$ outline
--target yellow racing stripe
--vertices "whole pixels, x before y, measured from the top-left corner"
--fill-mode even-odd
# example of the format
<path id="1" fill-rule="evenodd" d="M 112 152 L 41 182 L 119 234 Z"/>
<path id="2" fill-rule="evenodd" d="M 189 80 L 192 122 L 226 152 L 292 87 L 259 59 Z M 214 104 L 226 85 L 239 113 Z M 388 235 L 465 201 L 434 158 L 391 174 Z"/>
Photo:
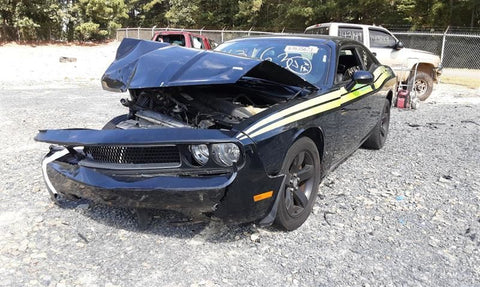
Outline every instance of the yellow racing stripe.
<path id="1" fill-rule="evenodd" d="M 245 131 L 245 134 L 252 138 L 275 129 L 289 124 L 305 118 L 337 108 L 345 104 L 371 92 L 381 87 L 386 79 L 391 76 L 385 67 L 381 66 L 374 71 L 374 77 L 378 79 L 374 82 L 374 88 L 370 85 L 355 85 L 352 92 L 348 93 L 344 87 L 332 92 L 307 101 L 294 106 L 274 114 L 254 124 Z M 313 108 L 306 109 L 311 106 Z"/>
<path id="2" fill-rule="evenodd" d="M 315 98 L 296 105 L 279 112 L 271 115 L 261 120 L 248 128 L 244 133 L 248 134 L 261 127 L 262 126 L 272 122 L 293 113 L 300 111 L 309 107 L 317 105 L 337 98 L 340 98 L 342 94 L 348 92 L 342 87 L 341 89 Z"/>
<path id="3" fill-rule="evenodd" d="M 330 110 L 341 106 L 341 100 L 340 98 L 334 101 L 321 105 L 315 107 L 299 113 L 283 119 L 265 127 L 251 134 L 250 137 L 255 137 L 261 134 L 265 133 L 274 129 L 288 124 L 310 116 Z"/>

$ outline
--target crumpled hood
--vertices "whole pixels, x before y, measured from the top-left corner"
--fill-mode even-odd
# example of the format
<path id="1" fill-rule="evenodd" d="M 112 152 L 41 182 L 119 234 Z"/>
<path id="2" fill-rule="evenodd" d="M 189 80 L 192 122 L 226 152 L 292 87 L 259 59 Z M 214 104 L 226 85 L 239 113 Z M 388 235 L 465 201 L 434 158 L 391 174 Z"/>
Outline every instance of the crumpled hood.
<path id="1" fill-rule="evenodd" d="M 141 40 L 125 38 L 118 48 L 115 61 L 111 64 L 102 77 L 102 85 L 104 89 L 123 92 L 129 89 L 151 88 L 196 85 L 227 84 L 235 83 L 244 76 L 259 78 L 288 85 L 318 89 L 295 74 L 272 62 L 232 55 L 219 52 L 186 48 L 159 42 Z"/>

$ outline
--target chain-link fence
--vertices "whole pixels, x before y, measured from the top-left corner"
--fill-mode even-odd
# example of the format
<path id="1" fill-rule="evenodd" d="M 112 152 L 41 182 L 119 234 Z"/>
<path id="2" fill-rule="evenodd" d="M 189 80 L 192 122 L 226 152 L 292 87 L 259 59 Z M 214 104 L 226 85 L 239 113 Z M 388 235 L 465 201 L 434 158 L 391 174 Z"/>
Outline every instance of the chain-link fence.
<path id="1" fill-rule="evenodd" d="M 117 30 L 116 39 L 119 41 L 124 38 L 151 39 L 156 32 L 163 31 L 180 31 L 189 32 L 201 35 L 203 35 L 219 44 L 232 39 L 258 35 L 262 35 L 275 34 L 271 32 L 255 31 L 249 30 L 245 31 L 239 30 L 216 30 L 194 29 L 187 29 L 165 28 L 153 28 L 122 28 Z"/>
<path id="2" fill-rule="evenodd" d="M 429 51 L 433 53 L 441 56 L 443 67 L 449 68 L 480 69 L 480 55 L 477 51 L 480 46 L 480 35 L 464 34 L 454 34 L 444 33 L 442 34 L 434 33 L 397 32 L 393 34 L 404 43 L 405 47 Z"/>
<path id="3" fill-rule="evenodd" d="M 443 33 L 427 32 L 392 32 L 396 37 L 403 42 L 405 47 L 429 51 L 437 55 L 441 56 L 443 66 L 447 68 L 480 69 L 480 55 L 477 51 L 480 46 L 480 32 L 475 32 L 465 33 L 465 31 L 447 31 Z M 219 43 L 236 38 L 259 35 L 276 34 L 283 34 L 278 33 L 248 30 L 244 31 L 240 30 L 220 30 L 186 29 L 157 28 L 126 28 L 118 29 L 116 39 L 120 40 L 126 37 L 142 39 L 151 39 L 155 32 L 160 31 L 184 31 L 193 33 L 203 35 Z M 397 29 L 390 29 L 394 31 Z"/>

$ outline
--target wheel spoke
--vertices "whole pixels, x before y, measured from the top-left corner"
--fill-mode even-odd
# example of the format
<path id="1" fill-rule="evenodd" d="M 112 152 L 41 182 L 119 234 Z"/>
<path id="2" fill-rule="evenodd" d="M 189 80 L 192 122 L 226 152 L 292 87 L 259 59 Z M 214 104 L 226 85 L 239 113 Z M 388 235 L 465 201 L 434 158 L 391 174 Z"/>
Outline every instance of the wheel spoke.
<path id="1" fill-rule="evenodd" d="M 300 170 L 303 163 L 305 159 L 305 152 L 303 151 L 304 152 L 300 152 L 295 158 L 292 164 L 291 170 L 289 170 L 293 173 L 295 173 L 299 171 Z"/>
<path id="2" fill-rule="evenodd" d="M 305 194 L 305 193 L 300 190 L 294 190 L 293 193 L 293 197 L 296 203 L 303 208 L 307 207 L 308 199 Z"/>
<path id="3" fill-rule="evenodd" d="M 311 178 L 314 176 L 314 170 L 313 165 L 306 164 L 302 169 L 298 171 L 297 175 L 299 179 L 300 183 L 302 183 Z"/>
<path id="4" fill-rule="evenodd" d="M 285 190 L 285 206 L 288 212 L 293 213 L 294 209 L 294 200 L 292 191 L 290 189 L 286 189 L 288 190 Z"/>
<path id="5" fill-rule="evenodd" d="M 304 151 L 300 153 L 299 152 L 298 159 L 298 166 L 300 166 L 304 163 L 305 157 L 305 151 Z"/>

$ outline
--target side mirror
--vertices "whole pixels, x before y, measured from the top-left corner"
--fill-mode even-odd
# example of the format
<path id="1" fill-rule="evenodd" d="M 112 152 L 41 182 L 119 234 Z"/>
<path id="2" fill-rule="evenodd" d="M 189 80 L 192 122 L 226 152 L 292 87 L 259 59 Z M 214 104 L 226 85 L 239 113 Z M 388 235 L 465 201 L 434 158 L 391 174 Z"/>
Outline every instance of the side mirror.
<path id="1" fill-rule="evenodd" d="M 404 48 L 404 45 L 401 41 L 397 41 L 394 47 L 395 50 L 399 50 Z"/>
<path id="2" fill-rule="evenodd" d="M 349 91 L 353 89 L 357 84 L 363 85 L 372 84 L 374 81 L 374 76 L 371 72 L 362 70 L 360 70 L 354 72 L 351 82 L 348 83 L 345 88 Z"/>
<path id="3" fill-rule="evenodd" d="M 354 72 L 352 79 L 356 84 L 370 84 L 374 82 L 374 76 L 371 72 L 362 70 Z"/>

